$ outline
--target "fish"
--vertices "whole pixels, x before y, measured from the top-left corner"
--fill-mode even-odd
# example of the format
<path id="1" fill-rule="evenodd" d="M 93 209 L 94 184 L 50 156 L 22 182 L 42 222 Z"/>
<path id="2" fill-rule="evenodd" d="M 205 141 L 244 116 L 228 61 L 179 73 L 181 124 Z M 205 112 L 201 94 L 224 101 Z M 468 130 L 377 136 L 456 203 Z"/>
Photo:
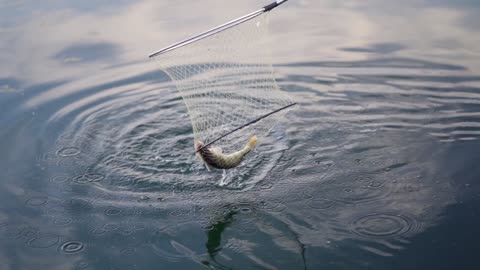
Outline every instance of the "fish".
<path id="1" fill-rule="evenodd" d="M 207 165 L 207 169 L 211 169 L 209 167 L 220 169 L 230 169 L 238 166 L 249 152 L 254 149 L 257 143 L 257 136 L 252 136 L 244 147 L 240 150 L 236 152 L 229 154 L 224 154 L 221 149 L 216 148 L 211 146 L 204 147 L 205 144 L 201 141 L 197 141 L 195 144 L 195 148 L 197 152 L 205 164 Z"/>

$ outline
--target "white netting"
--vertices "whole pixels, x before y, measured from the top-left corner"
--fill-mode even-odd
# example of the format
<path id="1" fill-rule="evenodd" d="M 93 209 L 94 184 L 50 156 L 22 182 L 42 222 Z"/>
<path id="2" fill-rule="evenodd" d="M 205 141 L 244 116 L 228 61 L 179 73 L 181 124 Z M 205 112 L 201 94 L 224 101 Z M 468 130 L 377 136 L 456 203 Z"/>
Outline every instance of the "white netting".
<path id="1" fill-rule="evenodd" d="M 155 57 L 161 67 L 174 81 L 186 104 L 192 124 L 195 141 L 201 141 L 206 144 L 220 137 L 224 134 L 276 110 L 292 103 L 291 99 L 279 89 L 274 79 L 267 41 L 268 27 L 267 16 L 264 14 L 249 21 L 185 46 Z M 252 136 L 256 135 L 260 144 L 268 132 L 285 114 L 287 110 L 283 110 L 239 130 L 214 143 L 213 146 L 221 148 L 225 154 L 241 149 Z"/>

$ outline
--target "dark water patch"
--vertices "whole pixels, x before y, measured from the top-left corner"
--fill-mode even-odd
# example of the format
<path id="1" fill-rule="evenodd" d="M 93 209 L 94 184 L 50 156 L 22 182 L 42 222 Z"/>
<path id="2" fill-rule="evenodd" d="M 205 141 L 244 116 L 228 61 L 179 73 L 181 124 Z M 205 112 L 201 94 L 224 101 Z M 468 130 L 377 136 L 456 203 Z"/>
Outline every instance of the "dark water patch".
<path id="1" fill-rule="evenodd" d="M 94 208 L 92 203 L 90 201 L 83 199 L 75 198 L 71 198 L 73 199 L 68 199 L 62 202 L 62 204 L 65 208 L 66 210 L 71 211 L 77 213 L 85 213 L 89 212 Z"/>
<path id="2" fill-rule="evenodd" d="M 356 147 L 350 150 L 353 153 L 355 153 L 370 152 L 373 150 L 384 149 L 382 148 L 388 147 L 385 145 L 371 145 L 373 146 L 368 146 Z"/>
<path id="3" fill-rule="evenodd" d="M 0 94 L 17 93 L 20 91 L 21 83 L 20 81 L 14 78 L 4 78 L 0 77 Z"/>
<path id="4" fill-rule="evenodd" d="M 367 47 L 357 47 L 341 48 L 339 49 L 343 51 L 354 52 L 369 53 L 386 54 L 391 53 L 402 50 L 406 48 L 407 47 L 403 45 L 398 43 L 376 43 L 378 44 L 373 44 Z"/>

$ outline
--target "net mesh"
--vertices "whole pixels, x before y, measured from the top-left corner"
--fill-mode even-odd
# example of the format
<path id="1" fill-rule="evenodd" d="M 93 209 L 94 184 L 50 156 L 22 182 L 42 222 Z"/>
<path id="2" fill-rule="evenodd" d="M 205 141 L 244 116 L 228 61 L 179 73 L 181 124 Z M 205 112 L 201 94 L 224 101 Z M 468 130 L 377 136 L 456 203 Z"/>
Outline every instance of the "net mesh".
<path id="1" fill-rule="evenodd" d="M 193 129 L 195 142 L 200 141 L 206 144 L 215 140 L 227 133 L 274 111 L 293 103 L 292 99 L 279 89 L 274 78 L 268 43 L 268 21 L 267 14 L 263 14 L 253 19 L 224 31 L 158 56 L 154 58 L 175 83 L 187 107 Z M 282 110 L 240 129 L 212 144 L 213 147 L 220 148 L 222 152 L 228 154 L 242 149 L 251 137 L 255 135 L 260 143 L 274 125 L 283 117 L 287 110 Z"/>

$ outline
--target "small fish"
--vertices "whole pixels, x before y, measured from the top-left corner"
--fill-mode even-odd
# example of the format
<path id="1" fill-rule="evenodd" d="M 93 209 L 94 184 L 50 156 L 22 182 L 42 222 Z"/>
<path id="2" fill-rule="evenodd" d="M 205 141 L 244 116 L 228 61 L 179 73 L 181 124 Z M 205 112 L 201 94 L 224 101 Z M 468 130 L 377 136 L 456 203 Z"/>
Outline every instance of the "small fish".
<path id="1" fill-rule="evenodd" d="M 239 165 L 243 159 L 245 155 L 255 148 L 257 140 L 257 136 L 252 136 L 243 149 L 233 153 L 229 154 L 225 154 L 219 149 L 214 147 L 208 146 L 198 151 L 198 153 L 207 166 L 207 170 L 210 166 L 219 169 L 230 169 L 235 167 Z M 198 140 L 195 144 L 195 149 L 197 150 L 203 147 L 204 143 Z"/>

